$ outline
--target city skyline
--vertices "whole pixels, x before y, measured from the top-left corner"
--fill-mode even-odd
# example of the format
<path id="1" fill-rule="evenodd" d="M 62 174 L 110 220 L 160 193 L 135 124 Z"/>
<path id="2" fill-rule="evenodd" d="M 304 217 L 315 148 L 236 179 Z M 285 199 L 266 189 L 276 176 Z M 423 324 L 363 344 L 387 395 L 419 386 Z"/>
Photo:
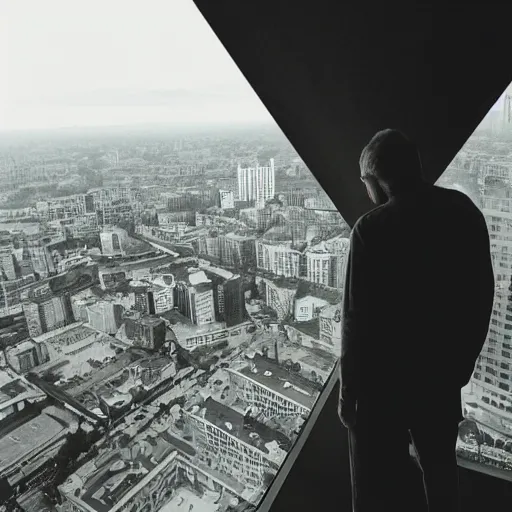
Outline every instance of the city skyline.
<path id="1" fill-rule="evenodd" d="M 0 511 L 31 512 L 121 511 L 258 512 L 287 459 L 292 461 L 305 429 L 328 392 L 341 351 L 341 305 L 352 230 L 240 72 L 191 0 L 92 0 L 86 4 L 66 0 L 5 0 L 0 6 L 0 66 L 6 78 L 0 82 L 0 475 Z M 508 285 L 512 279 L 512 223 L 512 156 L 507 143 L 512 137 L 506 116 L 495 115 L 503 108 L 505 91 L 437 183 L 463 191 L 482 209 L 489 227 L 498 284 L 491 328 L 473 377 L 461 394 L 465 419 L 461 424 L 456 452 L 466 465 L 481 470 L 483 465 L 512 481 L 512 315 Z"/>
<path id="2" fill-rule="evenodd" d="M 212 512 L 256 512 L 326 388 L 332 389 L 341 336 L 339 306 L 348 253 L 350 229 L 282 132 L 276 130 L 232 130 L 228 132 L 127 135 L 120 129 L 115 137 L 63 137 L 29 138 L 0 149 L 3 190 L 0 197 L 0 491 L 16 512 L 52 512 L 184 509 Z"/>

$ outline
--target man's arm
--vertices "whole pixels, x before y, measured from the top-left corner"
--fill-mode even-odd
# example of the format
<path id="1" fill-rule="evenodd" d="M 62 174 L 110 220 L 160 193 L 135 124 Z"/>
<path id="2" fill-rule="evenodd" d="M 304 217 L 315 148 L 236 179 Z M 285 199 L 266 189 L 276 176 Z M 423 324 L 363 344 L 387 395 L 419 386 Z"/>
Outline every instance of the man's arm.
<path id="1" fill-rule="evenodd" d="M 368 267 L 366 263 L 367 256 L 357 223 L 352 232 L 350 249 L 346 271 L 342 309 L 343 313 L 342 320 L 342 330 L 340 368 L 340 401 L 345 402 L 356 402 L 358 393 L 361 363 L 360 358 L 362 340 L 365 336 L 365 327 L 367 320 L 367 302 L 365 298 L 368 292 L 366 287 Z"/>
<path id="2" fill-rule="evenodd" d="M 460 352 L 461 358 L 459 367 L 461 387 L 469 381 L 474 370 L 475 363 L 481 351 L 487 336 L 493 307 L 495 288 L 495 281 L 490 250 L 490 243 L 488 229 L 483 215 L 478 211 L 472 227 L 473 229 L 468 245 L 469 273 L 464 277 L 468 280 L 469 288 L 465 301 L 464 319 L 465 333 L 461 340 L 463 344 Z"/>

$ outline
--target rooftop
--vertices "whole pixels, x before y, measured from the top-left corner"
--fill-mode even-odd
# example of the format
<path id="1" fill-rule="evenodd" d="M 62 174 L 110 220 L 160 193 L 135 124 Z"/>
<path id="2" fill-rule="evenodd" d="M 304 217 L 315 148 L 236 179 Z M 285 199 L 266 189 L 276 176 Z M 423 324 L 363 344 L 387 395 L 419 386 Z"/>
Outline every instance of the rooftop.
<path id="1" fill-rule="evenodd" d="M 182 314 L 177 310 L 170 310 L 159 314 L 159 316 L 167 320 L 173 325 L 179 324 L 186 325 L 193 325 L 190 319 Z"/>
<path id="2" fill-rule="evenodd" d="M 297 292 L 296 297 L 298 299 L 310 295 L 323 299 L 332 304 L 339 303 L 341 299 L 341 293 L 338 289 L 330 288 L 303 280 L 300 280 L 297 288 Z"/>
<path id="3" fill-rule="evenodd" d="M 174 286 L 175 282 L 174 281 L 174 276 L 171 274 L 159 274 L 158 276 L 154 278 L 153 283 L 155 285 L 161 286 L 163 287 Z"/>
<path id="4" fill-rule="evenodd" d="M 208 495 L 200 496 L 187 487 L 182 486 L 178 488 L 169 502 L 166 503 L 163 507 L 159 509 L 159 512 L 175 512 L 179 510 L 193 510 L 199 512 L 215 512 L 219 511 L 219 504 L 216 502 L 217 498 L 214 494 L 209 497 Z"/>
<path id="5" fill-rule="evenodd" d="M 46 396 L 44 393 L 30 383 L 24 378 L 18 375 L 10 369 L 5 368 L 0 370 L 0 408 L 4 408 L 13 403 L 17 403 L 26 399 L 38 399 Z"/>
<path id="6" fill-rule="evenodd" d="M 220 322 L 215 322 L 201 326 L 196 325 L 189 322 L 186 324 L 177 324 L 173 325 L 172 329 L 177 337 L 178 341 L 183 340 L 189 337 L 197 336 L 219 331 L 225 328 L 225 324 Z"/>
<path id="7" fill-rule="evenodd" d="M 141 316 L 140 323 L 146 326 L 149 326 L 153 327 L 163 322 L 163 320 L 158 316 L 146 315 L 142 317 Z"/>
<path id="8" fill-rule="evenodd" d="M 256 353 L 250 364 L 237 372 L 252 380 L 311 410 L 315 403 L 318 396 L 318 391 L 304 378 L 285 369 L 276 363 Z"/>
<path id="9" fill-rule="evenodd" d="M 55 441 L 63 435 L 65 428 L 57 421 L 51 417 L 43 413 L 12 431 L 6 436 L 2 440 L 0 451 L 0 473 L 11 465 L 19 462 L 34 451 L 42 449 L 50 442 Z"/>
<path id="10" fill-rule="evenodd" d="M 335 304 L 326 307 L 321 310 L 320 315 L 321 317 L 334 319 L 336 316 L 340 314 L 340 306 L 339 304 Z"/>
<path id="11" fill-rule="evenodd" d="M 60 488 L 64 494 L 73 495 L 79 498 L 95 511 L 104 512 L 123 510 L 131 498 L 141 492 L 165 468 L 170 467 L 192 469 L 196 468 L 236 494 L 243 494 L 244 488 L 239 483 L 208 468 L 191 464 L 187 458 L 182 456 L 175 445 L 184 444 L 165 430 L 159 433 L 151 427 L 135 437 L 121 449 L 103 449 L 97 457 L 80 467 Z M 208 504 L 207 497 L 204 496 L 193 502 L 202 508 Z M 178 478 L 174 485 L 179 489 L 183 483 L 188 483 L 187 478 L 182 482 L 177 473 Z M 166 506 L 175 505 L 175 501 L 171 500 Z M 193 457 L 189 446 L 186 451 Z M 211 509 L 198 508 L 198 512 Z M 170 474 L 167 469 L 164 474 Z"/>
<path id="12" fill-rule="evenodd" d="M 103 343 L 96 342 L 86 348 L 70 356 L 49 362 L 36 368 L 34 372 L 41 376 L 49 375 L 57 378 L 58 387 L 64 391 L 70 396 L 76 398 L 80 401 L 80 397 L 85 391 L 97 390 L 110 379 L 122 372 L 126 368 L 147 356 L 145 351 L 135 348 L 129 348 L 120 354 L 116 354 L 108 340 L 113 338 L 108 337 Z"/>
<path id="13" fill-rule="evenodd" d="M 216 267 L 212 265 L 205 265 L 201 267 L 201 269 L 208 273 L 208 272 L 214 274 L 227 280 L 231 279 L 234 275 L 233 273 L 229 271 L 222 268 Z"/>
<path id="14" fill-rule="evenodd" d="M 206 273 L 202 270 L 195 272 L 189 274 L 189 281 L 191 285 L 195 286 L 206 283 L 211 283 L 211 280 L 207 278 Z"/>
<path id="15" fill-rule="evenodd" d="M 225 235 L 223 235 L 227 238 L 238 241 L 251 240 L 256 239 L 256 235 L 249 233 L 245 234 L 241 234 L 232 232 Z"/>
<path id="16" fill-rule="evenodd" d="M 246 420 L 244 416 L 233 409 L 216 401 L 209 397 L 204 403 L 204 419 L 208 421 L 227 433 L 256 448 L 265 453 L 270 453 L 265 444 L 273 442 L 277 442 L 283 450 L 288 451 L 291 443 L 286 436 L 252 419 Z"/>
<path id="17" fill-rule="evenodd" d="M 322 371 L 329 372 L 333 370 L 336 365 L 338 358 L 332 354 L 323 350 L 315 348 L 309 348 L 306 355 L 299 359 L 299 362 L 303 362 L 317 368 Z"/>
<path id="18" fill-rule="evenodd" d="M 319 321 L 318 317 L 313 319 L 305 322 L 295 322 L 291 323 L 292 327 L 309 336 L 317 340 L 318 340 L 320 336 Z"/>

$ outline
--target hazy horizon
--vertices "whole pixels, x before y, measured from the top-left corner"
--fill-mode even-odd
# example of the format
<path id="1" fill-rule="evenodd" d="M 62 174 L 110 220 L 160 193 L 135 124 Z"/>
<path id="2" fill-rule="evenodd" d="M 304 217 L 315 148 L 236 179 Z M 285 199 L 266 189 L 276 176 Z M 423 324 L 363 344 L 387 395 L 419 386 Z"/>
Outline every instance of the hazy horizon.
<path id="1" fill-rule="evenodd" d="M 70 128 L 93 128 L 146 125 L 180 126 L 270 124 L 275 122 L 197 8 L 192 0 L 107 0 L 91 0 L 85 3 L 62 0 L 4 0 L 0 5 L 0 66 L 4 78 L 0 83 L 0 132 L 37 131 Z M 491 109 L 501 109 L 503 95 Z"/>
<path id="2" fill-rule="evenodd" d="M 61 0 L 4 0 L 0 6 L 0 65 L 5 78 L 0 84 L 0 132 L 26 131 L 82 127 L 132 126 L 141 124 L 190 125 L 268 124 L 274 121 L 225 49 L 191 0 L 146 0 L 110 1 L 91 0 L 86 4 Z"/>

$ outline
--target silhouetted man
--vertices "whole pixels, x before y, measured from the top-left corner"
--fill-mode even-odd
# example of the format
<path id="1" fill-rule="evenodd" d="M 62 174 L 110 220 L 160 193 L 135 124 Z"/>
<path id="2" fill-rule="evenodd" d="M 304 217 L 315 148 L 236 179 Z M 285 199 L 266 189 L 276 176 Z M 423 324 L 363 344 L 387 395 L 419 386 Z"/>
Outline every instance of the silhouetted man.
<path id="1" fill-rule="evenodd" d="M 354 510 L 358 512 L 412 510 L 403 502 L 406 482 L 405 473 L 410 467 L 409 444 L 411 438 L 423 472 L 424 486 L 430 512 L 458 511 L 458 470 L 455 450 L 459 423 L 462 419 L 461 388 L 468 383 L 487 335 L 494 295 L 494 281 L 488 232 L 483 215 L 468 197 L 457 191 L 438 187 L 424 182 L 418 148 L 399 131 L 386 129 L 376 134 L 364 149 L 360 158 L 361 178 L 371 199 L 378 206 L 357 221 L 351 235 L 351 246 L 344 291 L 341 369 L 340 417 L 349 430 L 349 440 Z"/>

